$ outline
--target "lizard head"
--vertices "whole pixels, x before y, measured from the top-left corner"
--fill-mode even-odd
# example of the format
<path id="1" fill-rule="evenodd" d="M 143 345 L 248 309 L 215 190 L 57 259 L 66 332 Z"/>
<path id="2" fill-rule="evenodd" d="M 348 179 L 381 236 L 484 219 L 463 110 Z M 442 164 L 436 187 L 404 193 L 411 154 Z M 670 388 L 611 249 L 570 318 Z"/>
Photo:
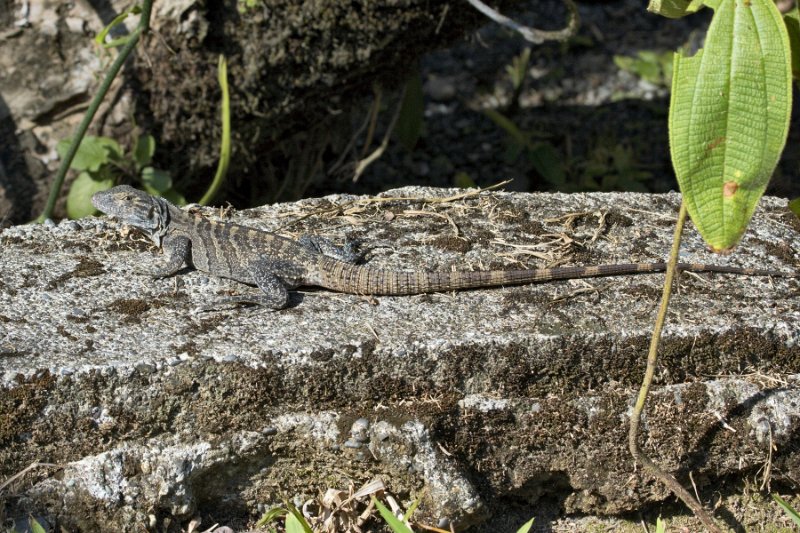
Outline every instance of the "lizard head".
<path id="1" fill-rule="evenodd" d="M 149 235 L 158 246 L 160 241 L 166 230 L 169 219 L 169 204 L 163 199 L 154 197 L 144 192 L 127 185 L 119 185 L 108 190 L 95 193 L 92 197 L 92 204 L 99 210 L 129 225 L 139 228 Z"/>

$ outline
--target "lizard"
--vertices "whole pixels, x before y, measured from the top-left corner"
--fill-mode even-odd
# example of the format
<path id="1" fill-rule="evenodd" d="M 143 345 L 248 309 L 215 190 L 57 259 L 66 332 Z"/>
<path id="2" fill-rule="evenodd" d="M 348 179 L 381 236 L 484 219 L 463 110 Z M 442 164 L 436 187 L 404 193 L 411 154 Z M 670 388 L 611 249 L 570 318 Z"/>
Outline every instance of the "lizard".
<path id="1" fill-rule="evenodd" d="M 228 298 L 226 302 L 259 304 L 274 311 L 288 306 L 289 290 L 302 286 L 316 286 L 343 293 L 366 295 L 406 295 L 527 284 L 557 280 L 662 272 L 668 267 L 665 262 L 613 264 L 530 269 L 469 271 L 385 270 L 358 263 L 358 256 L 351 247 L 337 247 L 325 238 L 306 237 L 295 240 L 262 230 L 227 222 L 218 222 L 189 214 L 166 200 L 126 185 L 121 185 L 93 194 L 92 203 L 97 209 L 142 231 L 169 255 L 166 264 L 152 274 L 157 278 L 168 277 L 180 271 L 185 264 L 207 273 L 258 287 L 261 292 L 256 295 Z M 679 271 L 728 273 L 755 276 L 798 277 L 799 273 L 694 263 L 678 263 Z"/>

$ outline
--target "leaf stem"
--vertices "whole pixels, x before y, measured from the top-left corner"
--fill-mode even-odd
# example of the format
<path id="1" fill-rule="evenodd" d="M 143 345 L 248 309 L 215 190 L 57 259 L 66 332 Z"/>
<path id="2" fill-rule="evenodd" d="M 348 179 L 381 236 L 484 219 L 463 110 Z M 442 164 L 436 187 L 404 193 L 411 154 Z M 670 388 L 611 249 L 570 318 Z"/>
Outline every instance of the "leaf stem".
<path id="1" fill-rule="evenodd" d="M 660 337 L 666 317 L 673 282 L 676 275 L 681 237 L 687 214 L 686 204 L 682 202 L 680 208 L 667 268 L 661 301 L 653 331 L 649 348 L 646 371 L 630 421 L 629 434 L 629 450 L 635 461 L 640 464 L 651 474 L 663 483 L 687 505 L 708 530 L 713 533 L 722 533 L 721 529 L 717 526 L 711 516 L 697 499 L 688 492 L 674 477 L 659 466 L 640 450 L 638 443 L 638 436 L 641 417 L 657 365 L 657 354 Z"/>

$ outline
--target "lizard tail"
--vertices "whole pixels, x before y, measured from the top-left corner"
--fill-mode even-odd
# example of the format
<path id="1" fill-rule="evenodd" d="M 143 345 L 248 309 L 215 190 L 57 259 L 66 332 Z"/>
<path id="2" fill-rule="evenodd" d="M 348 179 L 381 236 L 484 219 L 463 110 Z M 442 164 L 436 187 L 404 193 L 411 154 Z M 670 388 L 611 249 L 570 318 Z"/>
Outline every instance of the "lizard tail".
<path id="1" fill-rule="evenodd" d="M 330 289 L 353 294 L 388 295 L 405 295 L 488 287 L 509 286 L 557 280 L 662 272 L 666 270 L 667 263 L 639 263 L 512 270 L 468 271 L 397 271 L 385 270 L 328 259 L 322 267 L 320 285 Z M 679 263 L 677 268 L 681 271 L 704 272 L 715 272 L 754 276 L 800 277 L 800 273 L 705 264 Z"/>

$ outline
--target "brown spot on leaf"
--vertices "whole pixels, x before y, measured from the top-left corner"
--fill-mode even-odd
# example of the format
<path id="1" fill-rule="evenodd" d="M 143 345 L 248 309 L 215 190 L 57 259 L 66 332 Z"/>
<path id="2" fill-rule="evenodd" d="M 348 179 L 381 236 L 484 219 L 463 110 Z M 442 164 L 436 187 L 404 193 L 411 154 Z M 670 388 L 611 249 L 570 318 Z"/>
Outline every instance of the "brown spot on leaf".
<path id="1" fill-rule="evenodd" d="M 733 181 L 727 181 L 723 186 L 723 194 L 724 198 L 732 198 L 737 191 L 739 186 L 737 182 Z"/>
<path id="2" fill-rule="evenodd" d="M 710 153 L 713 150 L 724 143 L 726 139 L 726 137 L 722 136 L 715 139 L 709 143 L 706 147 L 706 154 Z"/>

